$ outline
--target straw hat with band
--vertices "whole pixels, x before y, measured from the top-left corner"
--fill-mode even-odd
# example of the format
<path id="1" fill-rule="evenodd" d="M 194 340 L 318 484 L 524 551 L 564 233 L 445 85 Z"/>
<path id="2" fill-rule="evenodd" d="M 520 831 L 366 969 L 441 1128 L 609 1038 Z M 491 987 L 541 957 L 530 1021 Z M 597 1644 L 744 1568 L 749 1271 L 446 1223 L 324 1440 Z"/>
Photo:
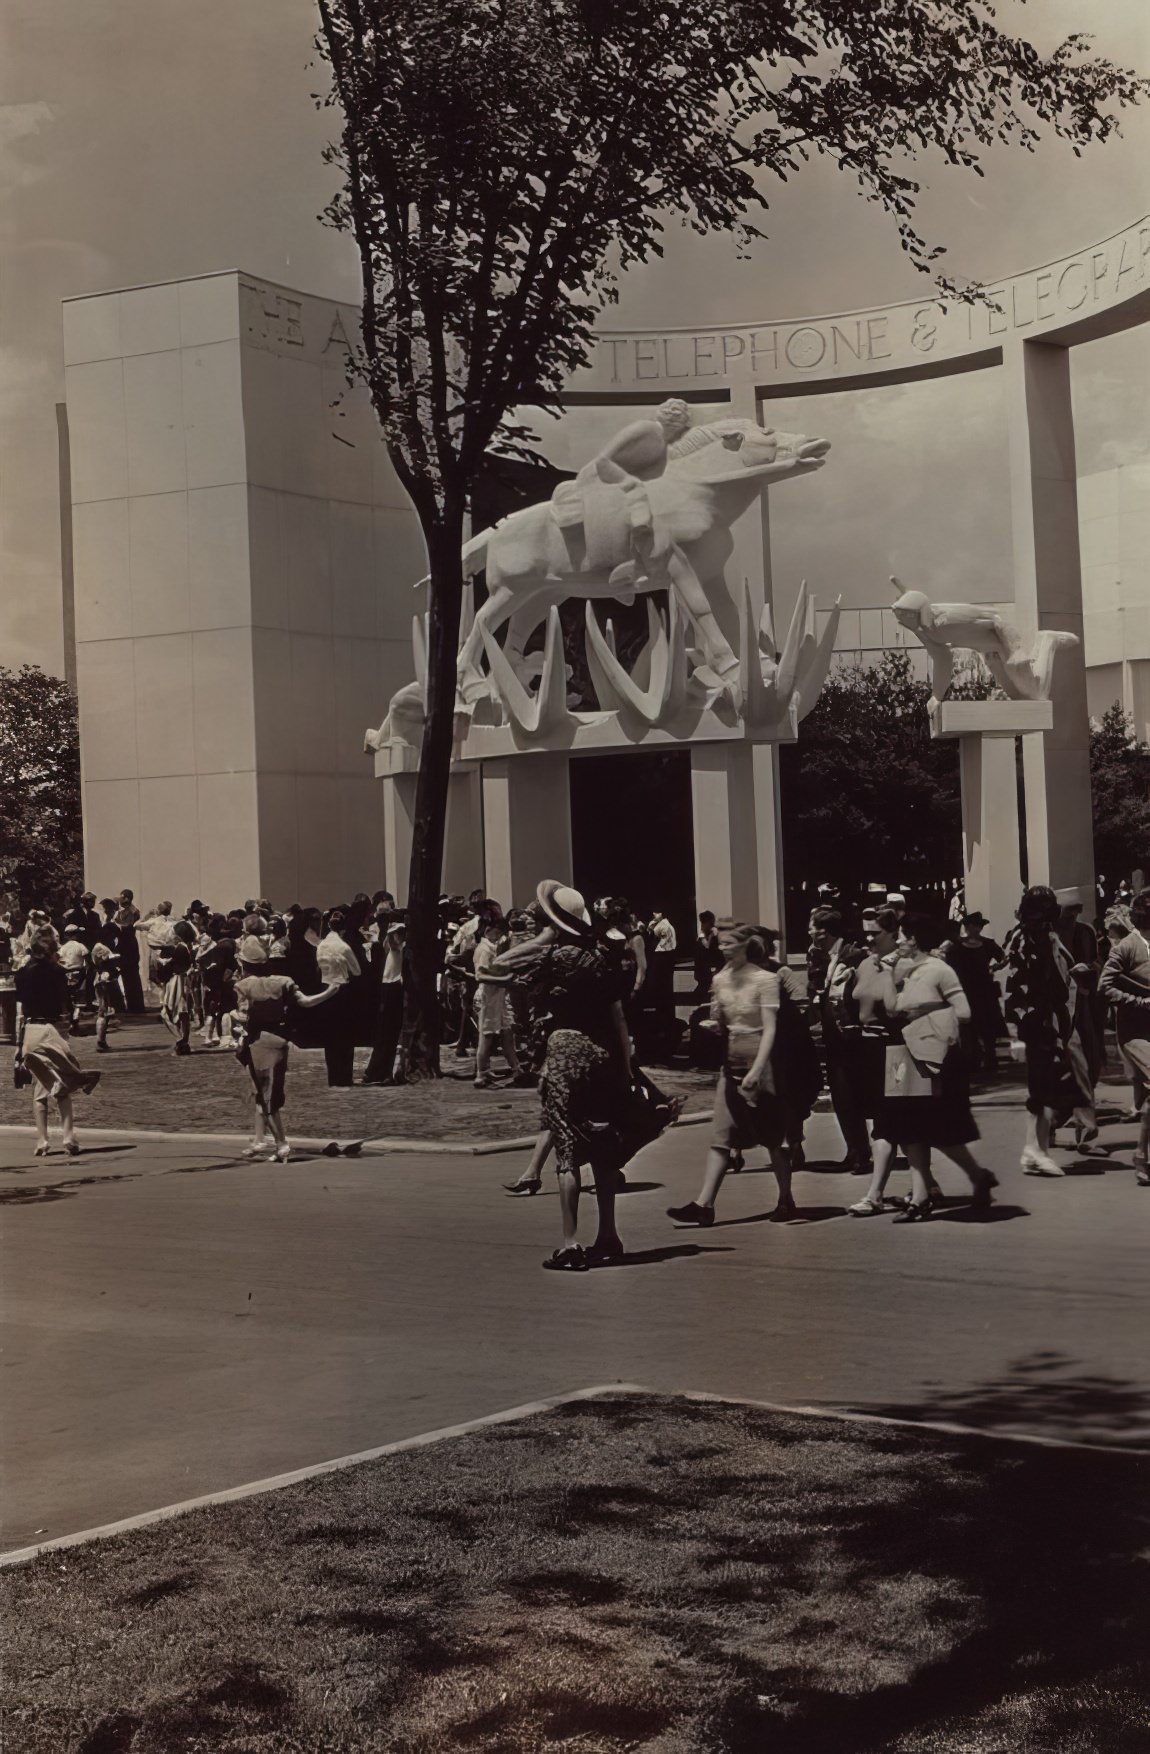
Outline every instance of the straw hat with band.
<path id="1" fill-rule="evenodd" d="M 547 919 L 563 932 L 576 937 L 586 937 L 591 935 L 593 928 L 592 921 L 582 895 L 576 890 L 553 879 L 545 879 L 537 887 L 537 901 Z"/>

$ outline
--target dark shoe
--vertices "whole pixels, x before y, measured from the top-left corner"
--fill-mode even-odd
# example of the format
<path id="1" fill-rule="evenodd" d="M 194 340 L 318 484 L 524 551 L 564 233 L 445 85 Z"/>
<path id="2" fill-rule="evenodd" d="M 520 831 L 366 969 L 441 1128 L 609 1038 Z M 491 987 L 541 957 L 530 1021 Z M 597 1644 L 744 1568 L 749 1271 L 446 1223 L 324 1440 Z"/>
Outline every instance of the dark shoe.
<path id="1" fill-rule="evenodd" d="M 555 1271 L 584 1272 L 588 1270 L 588 1261 L 584 1251 L 578 1244 L 555 1250 L 551 1256 L 542 1263 L 543 1269 Z"/>
<path id="2" fill-rule="evenodd" d="M 613 1263 L 623 1259 L 625 1254 L 625 1249 L 621 1240 L 617 1239 L 607 1244 L 592 1244 L 585 1252 L 585 1259 L 589 1267 Z"/>
<path id="3" fill-rule="evenodd" d="M 525 1072 L 521 1072 L 513 1076 L 511 1081 L 514 1088 L 535 1088 L 537 1084 L 537 1078 L 535 1074 Z"/>
<path id="4" fill-rule="evenodd" d="M 779 1223 L 791 1221 L 798 1216 L 798 1209 L 794 1200 L 790 1199 L 786 1201 L 780 1201 L 768 1217 L 768 1222 Z"/>
<path id="5" fill-rule="evenodd" d="M 103 1042 L 97 1042 L 95 1051 L 98 1053 L 107 1053 L 111 1051 L 107 1044 Z"/>
<path id="6" fill-rule="evenodd" d="M 710 1227 L 714 1222 L 714 1209 L 704 1207 L 693 1201 L 679 1207 L 666 1209 L 668 1214 L 676 1223 L 697 1225 L 702 1228 Z"/>
<path id="7" fill-rule="evenodd" d="M 745 1159 L 741 1150 L 733 1149 L 730 1154 L 728 1169 L 728 1173 L 733 1174 L 741 1173 L 745 1165 Z"/>
<path id="8" fill-rule="evenodd" d="M 929 1205 L 923 1205 L 912 1202 L 908 1202 L 907 1206 L 892 1219 L 892 1224 L 904 1224 L 929 1221 L 932 1215 Z"/>
<path id="9" fill-rule="evenodd" d="M 970 1204 L 972 1210 L 985 1212 L 991 1208 L 993 1191 L 998 1185 L 998 1180 L 993 1174 L 988 1173 L 985 1179 L 979 1183 L 973 1192 Z"/>
<path id="10" fill-rule="evenodd" d="M 540 1190 L 542 1183 L 542 1177 L 531 1180 L 502 1184 L 509 1194 L 517 1196 L 522 1195 L 534 1195 Z"/>
<path id="11" fill-rule="evenodd" d="M 178 1041 L 173 1050 L 174 1054 L 180 1057 L 189 1056 L 192 1052 L 191 1046 L 188 1042 Z"/>

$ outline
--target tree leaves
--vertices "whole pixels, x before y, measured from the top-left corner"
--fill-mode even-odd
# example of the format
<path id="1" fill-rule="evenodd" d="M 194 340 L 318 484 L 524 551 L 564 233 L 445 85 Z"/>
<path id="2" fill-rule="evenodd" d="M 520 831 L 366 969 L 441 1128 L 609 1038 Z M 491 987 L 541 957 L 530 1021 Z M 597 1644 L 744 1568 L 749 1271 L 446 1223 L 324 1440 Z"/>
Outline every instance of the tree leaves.
<path id="1" fill-rule="evenodd" d="M 15 890 L 23 907 L 39 904 L 52 907 L 73 899 L 82 885 L 82 854 L 79 742 L 76 698 L 65 683 L 28 664 L 15 671 L 0 667 L 0 879 L 0 890 Z"/>
<path id="2" fill-rule="evenodd" d="M 1108 138 L 1123 107 L 1146 96 L 1147 83 L 1091 55 L 1086 39 L 1070 38 L 1049 56 L 999 28 L 985 0 L 517 0 L 320 0 L 321 36 L 344 126 L 330 153 L 346 178 L 326 217 L 356 237 L 365 276 L 365 323 L 359 359 L 403 481 L 430 517 L 449 486 L 467 488 L 505 413 L 530 398 L 557 406 L 565 382 L 582 363 L 596 316 L 614 297 L 618 272 L 657 253 L 668 215 L 704 232 L 752 226 L 772 177 L 788 179 L 813 152 L 830 156 L 894 217 L 903 247 L 922 271 L 934 274 L 939 250 L 916 231 L 914 158 L 937 150 L 953 165 L 978 171 L 980 151 L 1003 141 L 1028 149 L 1047 130 L 1080 147 Z"/>
<path id="3" fill-rule="evenodd" d="M 1090 756 L 1095 861 L 1097 870 L 1112 880 L 1127 876 L 1138 867 L 1145 868 L 1150 857 L 1150 745 L 1138 739 L 1131 720 L 1117 700 L 1091 729 Z"/>

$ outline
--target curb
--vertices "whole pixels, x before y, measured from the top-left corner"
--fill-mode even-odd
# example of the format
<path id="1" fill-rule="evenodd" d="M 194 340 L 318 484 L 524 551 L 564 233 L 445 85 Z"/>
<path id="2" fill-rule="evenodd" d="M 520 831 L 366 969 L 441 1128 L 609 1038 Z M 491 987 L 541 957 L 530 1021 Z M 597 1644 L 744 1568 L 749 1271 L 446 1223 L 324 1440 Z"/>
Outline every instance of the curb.
<path id="1" fill-rule="evenodd" d="M 425 1155 L 486 1156 L 534 1148 L 538 1134 L 472 1143 L 465 1141 L 411 1139 L 383 1136 L 364 1139 L 361 1143 L 362 1151 L 378 1155 Z M 240 1148 L 249 1141 L 248 1133 L 191 1133 L 141 1129 L 84 1127 L 81 1136 L 104 1140 L 120 1138 L 133 1141 L 203 1144 Z M 303 1151 L 319 1153 L 332 1142 L 330 1138 L 290 1136 L 290 1145 Z M 35 1136 L 34 1126 L 0 1122 L 0 1137 L 7 1135 Z M 673 1125 L 679 1127 L 702 1124 L 712 1119 L 709 1110 L 681 1116 Z"/>
<path id="2" fill-rule="evenodd" d="M 1138 1458 L 1150 1457 L 1150 1449 L 1090 1443 L 1035 1434 L 989 1430 L 956 1422 L 914 1419 L 819 1406 L 784 1404 L 693 1390 L 668 1391 L 620 1381 L 562 1393 L 366 1450 L 181 1502 L 0 1554 L 0 1570 L 29 1562 L 41 1554 L 87 1544 L 146 1528 L 190 1512 L 244 1500 L 397 1454 L 468 1435 L 495 1426 L 516 1422 L 566 1405 L 611 1396 L 645 1396 L 755 1409 L 786 1416 L 918 1431 L 994 1443 L 1020 1444 L 1038 1448 Z"/>

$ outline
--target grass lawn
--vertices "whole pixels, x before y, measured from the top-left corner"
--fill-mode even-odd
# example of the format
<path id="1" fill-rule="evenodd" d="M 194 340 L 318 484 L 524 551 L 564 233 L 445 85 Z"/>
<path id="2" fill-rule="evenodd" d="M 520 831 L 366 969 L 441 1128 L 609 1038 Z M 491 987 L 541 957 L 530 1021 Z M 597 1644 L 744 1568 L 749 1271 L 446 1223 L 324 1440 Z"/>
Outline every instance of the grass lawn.
<path id="1" fill-rule="evenodd" d="M 534 1134 L 539 1122 L 539 1097 L 535 1090 L 500 1087 L 478 1092 L 473 1087 L 473 1062 L 443 1055 L 444 1078 L 397 1088 L 328 1089 L 322 1050 L 292 1048 L 287 1084 L 286 1125 L 290 1136 L 350 1139 L 387 1137 L 472 1143 Z M 71 1043 L 82 1065 L 101 1072 L 101 1083 L 91 1098 L 76 1098 L 77 1127 L 159 1130 L 176 1133 L 250 1132 L 252 1111 L 250 1079 L 229 1051 L 205 1050 L 194 1035 L 192 1056 L 174 1058 L 171 1038 L 157 1017 L 122 1022 L 110 1037 L 111 1053 L 101 1056 L 95 1053 L 94 1025 L 89 1021 Z M 657 1069 L 652 1075 L 668 1092 L 685 1094 L 689 1111 L 711 1110 L 714 1075 Z M 0 1123 L 31 1125 L 31 1094 L 13 1087 L 10 1049 L 0 1049 Z M 356 1075 L 361 1077 L 370 1053 L 364 1048 L 356 1053 Z"/>
<path id="2" fill-rule="evenodd" d="M 620 1396 L 571 1406 L 77 1549 L 50 1552 L 4 1575 L 8 1750 L 25 1754 L 433 1754 L 446 1750 L 853 1754 L 870 1749 L 915 1754 L 1139 1754 L 1150 1747 L 1146 1463 L 1137 1458 L 1009 1445 L 659 1397 Z"/>

